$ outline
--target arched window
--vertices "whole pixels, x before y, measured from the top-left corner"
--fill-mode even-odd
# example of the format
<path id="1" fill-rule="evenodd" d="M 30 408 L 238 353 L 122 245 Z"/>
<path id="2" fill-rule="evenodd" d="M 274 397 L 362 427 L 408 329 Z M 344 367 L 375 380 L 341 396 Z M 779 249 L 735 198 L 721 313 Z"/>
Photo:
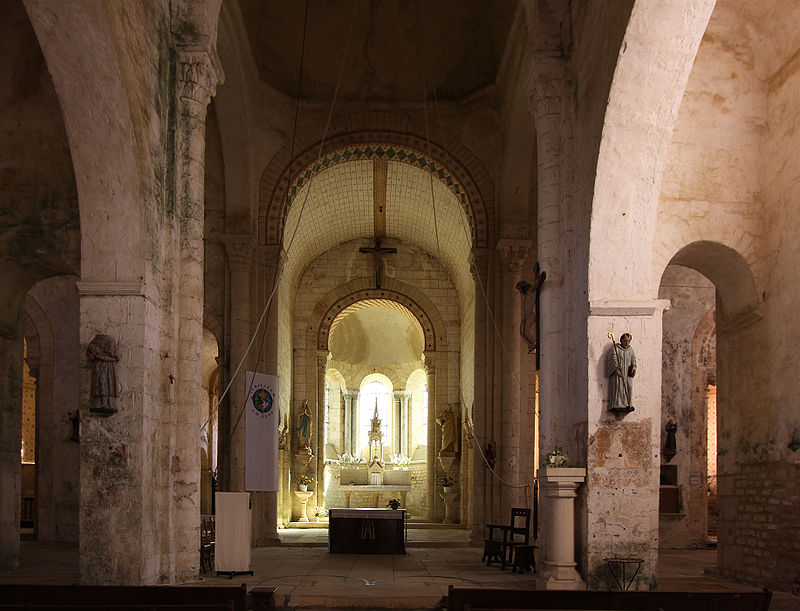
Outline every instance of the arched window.
<path id="1" fill-rule="evenodd" d="M 358 447 L 362 456 L 366 456 L 369 443 L 369 432 L 371 428 L 371 424 L 377 406 L 378 416 L 381 420 L 381 429 L 383 433 L 383 438 L 382 442 L 384 446 L 390 446 L 392 437 L 392 388 L 389 379 L 379 374 L 373 374 L 364 379 L 359 395 L 359 404 Z"/>

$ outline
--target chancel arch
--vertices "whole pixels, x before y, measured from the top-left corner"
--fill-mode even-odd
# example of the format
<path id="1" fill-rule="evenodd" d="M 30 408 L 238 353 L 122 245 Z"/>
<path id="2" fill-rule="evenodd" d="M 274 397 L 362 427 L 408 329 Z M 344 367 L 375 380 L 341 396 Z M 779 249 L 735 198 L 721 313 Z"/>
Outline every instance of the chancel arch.
<path id="1" fill-rule="evenodd" d="M 326 426 L 324 446 L 313 452 L 328 464 L 318 463 L 316 480 L 326 483 L 326 489 L 315 492 L 315 504 L 326 507 L 372 505 L 381 499 L 402 497 L 415 520 L 442 521 L 444 509 L 433 490 L 437 474 L 443 468 L 435 461 L 439 435 L 434 434 L 436 410 L 443 411 L 450 396 L 457 392 L 457 376 L 451 367 L 458 362 L 457 353 L 452 353 L 448 337 L 459 337 L 458 325 L 445 326 L 438 305 L 412 285 L 390 278 L 382 289 L 375 289 L 373 277 L 365 276 L 351 281 L 320 297 L 310 316 L 302 337 L 306 349 L 296 350 L 296 369 L 308 372 L 301 384 L 306 388 L 324 383 L 326 412 L 315 419 Z M 384 481 L 377 498 L 357 486 L 369 483 L 370 435 L 377 400 L 382 436 L 380 444 Z M 453 286 L 448 281 L 451 304 L 455 307 L 459 300 Z M 428 396 L 439 396 L 439 401 L 428 403 Z M 443 271 L 439 271 L 442 283 L 448 279 Z M 361 263 L 366 271 L 370 266 L 369 261 Z M 295 394 L 302 387 L 294 385 Z M 382 389 L 372 388 L 378 382 Z M 412 474 L 416 484 L 410 485 Z"/>

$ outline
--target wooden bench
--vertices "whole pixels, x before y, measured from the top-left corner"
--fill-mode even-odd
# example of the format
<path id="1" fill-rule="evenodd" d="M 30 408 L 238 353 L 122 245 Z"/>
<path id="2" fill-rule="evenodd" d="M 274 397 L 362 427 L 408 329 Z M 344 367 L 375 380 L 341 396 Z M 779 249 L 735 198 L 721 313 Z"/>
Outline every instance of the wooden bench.
<path id="1" fill-rule="evenodd" d="M 45 585 L 0 585 L 0 611 L 9 611 L 18 609 L 43 610 L 102 609 L 112 611 L 164 611 L 197 609 L 201 611 L 248 611 L 248 594 L 246 584 L 240 586 L 201 587 L 195 586 L 91 586 L 75 585 L 67 586 Z M 260 609 L 269 609 L 267 605 Z"/>
<path id="2" fill-rule="evenodd" d="M 648 611 L 768 611 L 772 593 L 766 589 L 760 592 L 699 592 L 581 591 L 456 588 L 450 585 L 446 604 L 448 611 L 475 611 L 501 609 L 509 611 L 535 609 L 572 610 L 625 610 Z"/>

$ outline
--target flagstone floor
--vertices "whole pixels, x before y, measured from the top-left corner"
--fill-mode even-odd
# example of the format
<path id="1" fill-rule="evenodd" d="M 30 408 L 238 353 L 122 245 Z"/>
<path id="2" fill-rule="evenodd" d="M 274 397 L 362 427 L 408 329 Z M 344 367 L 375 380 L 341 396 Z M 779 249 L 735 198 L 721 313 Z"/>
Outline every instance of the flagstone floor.
<path id="1" fill-rule="evenodd" d="M 468 530 L 448 528 L 409 529 L 408 553 L 404 555 L 368 555 L 328 554 L 326 528 L 283 529 L 279 531 L 283 544 L 279 547 L 253 548 L 251 566 L 255 575 L 238 575 L 232 582 L 277 587 L 277 608 L 310 611 L 320 609 L 440 609 L 449 584 L 471 587 L 535 588 L 532 574 L 521 575 L 495 567 L 487 567 L 480 561 L 482 548 L 468 545 Z M 658 589 L 688 591 L 745 591 L 759 588 L 726 580 L 712 574 L 716 564 L 716 550 L 665 550 L 659 556 Z M 21 567 L 16 571 L 0 575 L 0 583 L 65 584 L 78 582 L 77 547 L 73 545 L 48 544 L 25 541 L 22 546 Z M 784 591 L 774 591 L 771 611 L 800 611 L 800 599 L 790 595 L 787 583 Z M 211 586 L 232 584 L 227 576 L 201 575 L 201 584 Z"/>

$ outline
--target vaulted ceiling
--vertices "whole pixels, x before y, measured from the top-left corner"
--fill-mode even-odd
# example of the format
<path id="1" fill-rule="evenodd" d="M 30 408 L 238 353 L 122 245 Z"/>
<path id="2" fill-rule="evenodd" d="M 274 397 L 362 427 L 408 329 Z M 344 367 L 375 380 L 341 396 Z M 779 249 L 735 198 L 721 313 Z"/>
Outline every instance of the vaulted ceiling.
<path id="1" fill-rule="evenodd" d="M 329 100 L 335 88 L 345 47 L 347 51 L 346 67 L 338 98 L 345 100 L 421 101 L 423 97 L 423 74 L 429 74 L 427 89 L 429 97 L 434 90 L 439 99 L 460 99 L 494 83 L 500 66 L 518 0 L 309 0 L 304 64 L 300 98 Z M 306 2 L 279 0 L 238 0 L 255 62 L 264 81 L 286 94 L 296 96 L 306 8 Z"/>

